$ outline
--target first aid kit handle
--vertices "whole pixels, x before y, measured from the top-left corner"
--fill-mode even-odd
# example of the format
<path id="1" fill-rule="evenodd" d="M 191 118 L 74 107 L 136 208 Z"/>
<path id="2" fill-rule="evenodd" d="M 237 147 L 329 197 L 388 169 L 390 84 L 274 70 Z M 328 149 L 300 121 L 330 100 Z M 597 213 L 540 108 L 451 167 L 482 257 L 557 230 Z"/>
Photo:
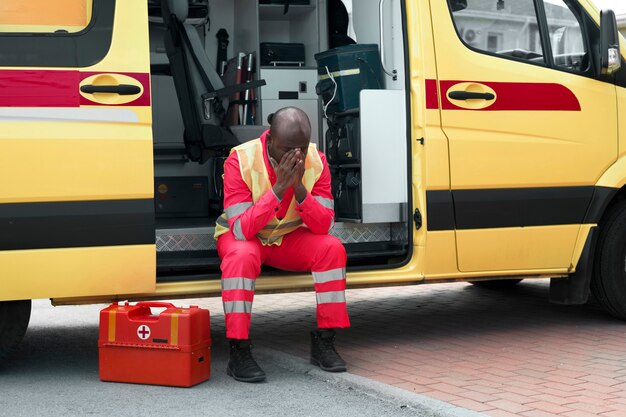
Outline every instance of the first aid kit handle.
<path id="1" fill-rule="evenodd" d="M 140 302 L 136 304 L 136 306 L 141 307 L 146 307 L 165 308 L 176 308 L 175 304 L 163 302 Z"/>

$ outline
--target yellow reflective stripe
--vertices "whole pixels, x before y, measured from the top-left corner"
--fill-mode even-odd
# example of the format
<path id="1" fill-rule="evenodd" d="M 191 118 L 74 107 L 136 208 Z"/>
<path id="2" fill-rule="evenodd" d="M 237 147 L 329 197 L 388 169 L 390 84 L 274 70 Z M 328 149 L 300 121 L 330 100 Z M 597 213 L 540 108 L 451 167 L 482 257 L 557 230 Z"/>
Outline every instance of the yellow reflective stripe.
<path id="1" fill-rule="evenodd" d="M 108 329 L 108 341 L 110 342 L 114 342 L 115 340 L 116 328 L 116 311 L 117 310 L 113 309 L 109 311 L 109 315 L 108 320 L 109 318 Z"/>
<path id="2" fill-rule="evenodd" d="M 335 78 L 343 76 L 357 75 L 360 74 L 360 70 L 361 69 L 357 68 L 356 69 L 352 69 L 336 71 L 331 73 L 330 74 Z M 327 72 L 326 74 L 321 74 L 318 76 L 319 80 L 325 80 L 330 78 L 330 77 Z"/>
<path id="3" fill-rule="evenodd" d="M 261 197 L 271 190 L 271 184 L 263 153 L 263 148 L 260 138 L 246 143 L 234 148 L 239 158 L 239 167 L 242 178 L 248 187 L 252 195 L 253 204 L 257 202 Z M 302 226 L 302 220 L 296 210 L 297 204 L 293 197 L 282 221 L 275 217 L 256 235 L 264 245 L 281 244 L 283 236 Z M 305 161 L 305 170 L 302 183 L 310 193 L 322 174 L 324 167 L 315 143 L 310 143 Z M 236 221 L 233 225 L 232 230 L 236 240 L 245 240 L 240 222 Z M 234 205 L 232 211 L 228 208 L 225 213 L 231 218 L 237 215 L 242 206 Z M 219 218 L 216 225 L 228 228 Z M 331 200 L 327 199 L 321 203 L 326 206 L 331 205 Z M 215 236 L 221 235 L 225 231 L 216 229 Z"/>
<path id="4" fill-rule="evenodd" d="M 179 323 L 179 315 L 178 311 L 176 311 L 171 314 L 171 327 L 170 344 L 173 345 L 178 345 Z"/>
<path id="5" fill-rule="evenodd" d="M 303 223 L 302 219 L 298 219 L 300 220 L 292 221 L 287 223 L 277 224 L 270 223 L 266 226 L 263 227 L 263 230 L 276 230 L 288 228 L 301 225 Z"/>

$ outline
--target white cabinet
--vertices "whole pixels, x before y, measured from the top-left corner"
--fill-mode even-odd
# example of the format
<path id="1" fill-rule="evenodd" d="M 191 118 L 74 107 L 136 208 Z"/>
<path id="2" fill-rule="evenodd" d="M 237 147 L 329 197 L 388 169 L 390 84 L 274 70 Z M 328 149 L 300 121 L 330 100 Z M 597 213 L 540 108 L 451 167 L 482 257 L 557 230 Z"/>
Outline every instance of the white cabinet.
<path id="1" fill-rule="evenodd" d="M 311 141 L 317 144 L 321 143 L 319 122 L 318 97 L 315 91 L 315 86 L 317 82 L 317 69 L 290 68 L 261 68 L 260 73 L 261 78 L 266 80 L 267 85 L 262 88 L 261 101 L 262 122 L 267 123 L 267 116 L 281 108 L 291 106 L 301 108 L 308 116 L 311 123 Z"/>
<path id="2" fill-rule="evenodd" d="M 318 104 L 317 100 L 275 100 L 263 100 L 262 105 L 262 120 L 266 123 L 268 115 L 284 107 L 292 106 L 300 108 L 308 115 L 311 122 L 311 142 L 315 143 L 319 145 L 321 142 L 319 136 L 320 132 L 318 120 Z"/>
<path id="3" fill-rule="evenodd" d="M 312 129 L 311 140 L 320 144 L 321 120 L 318 108 L 318 97 L 315 91 L 317 80 L 317 65 L 313 55 L 327 49 L 326 0 L 310 0 L 308 5 L 290 4 L 287 14 L 283 14 L 284 6 L 279 4 L 259 4 L 258 0 L 233 0 L 236 15 L 234 27 L 234 51 L 257 51 L 256 65 L 258 78 L 266 80 L 266 85 L 259 89 L 261 118 L 257 118 L 257 124 L 267 124 L 267 115 L 283 107 L 294 106 L 303 109 L 310 118 Z M 305 67 L 260 67 L 260 44 L 265 42 L 278 43 L 302 43 L 305 48 Z"/>

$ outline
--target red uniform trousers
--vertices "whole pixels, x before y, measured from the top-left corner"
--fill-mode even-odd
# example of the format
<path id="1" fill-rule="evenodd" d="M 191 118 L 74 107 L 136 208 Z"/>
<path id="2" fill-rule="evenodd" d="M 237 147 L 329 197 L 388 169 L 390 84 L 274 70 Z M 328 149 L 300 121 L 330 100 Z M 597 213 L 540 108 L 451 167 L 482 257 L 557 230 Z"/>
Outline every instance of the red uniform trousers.
<path id="1" fill-rule="evenodd" d="M 224 306 L 227 338 L 238 339 L 249 339 L 252 304 L 256 279 L 260 273 L 262 264 L 288 271 L 312 271 L 317 301 L 317 323 L 319 328 L 344 328 L 350 326 L 346 307 L 345 292 L 346 282 L 345 277 L 346 255 L 345 249 L 339 239 L 330 235 L 316 235 L 303 226 L 284 236 L 281 246 L 263 246 L 257 238 L 247 241 L 237 241 L 231 231 L 219 237 L 217 243 L 218 253 L 222 260 L 222 298 Z"/>

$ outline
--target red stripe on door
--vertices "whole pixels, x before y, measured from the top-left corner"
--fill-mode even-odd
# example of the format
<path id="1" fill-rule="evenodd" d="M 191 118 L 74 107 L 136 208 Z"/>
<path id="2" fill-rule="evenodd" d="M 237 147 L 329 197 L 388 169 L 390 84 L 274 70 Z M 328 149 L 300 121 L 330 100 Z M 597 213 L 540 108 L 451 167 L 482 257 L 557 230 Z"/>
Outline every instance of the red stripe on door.
<path id="1" fill-rule="evenodd" d="M 426 98 L 426 109 L 439 109 L 438 95 L 437 80 L 431 79 L 427 79 L 425 84 Z"/>
<path id="2" fill-rule="evenodd" d="M 528 83 L 469 81 L 449 81 L 440 81 L 443 110 L 468 110 L 455 105 L 447 97 L 448 90 L 455 85 L 461 83 L 473 83 L 486 85 L 494 90 L 497 96 L 492 105 L 484 109 L 478 109 L 472 111 L 581 111 L 581 106 L 575 94 L 564 85 L 552 83 Z"/>
<path id="3" fill-rule="evenodd" d="M 79 71 L 61 70 L 1 70 L 0 75 L 0 107 L 78 107 L 80 102 L 80 96 L 78 88 L 79 82 Z"/>
<path id="4" fill-rule="evenodd" d="M 96 103 L 86 98 L 82 97 L 79 91 L 81 81 L 89 76 L 106 73 L 100 72 L 81 72 L 77 70 L 0 70 L 0 107 L 78 107 L 82 105 L 115 106 L 114 104 L 108 104 Z M 133 78 L 142 84 L 143 90 L 141 96 L 129 103 L 121 104 L 125 106 L 150 106 L 150 73 L 117 73 Z"/>

